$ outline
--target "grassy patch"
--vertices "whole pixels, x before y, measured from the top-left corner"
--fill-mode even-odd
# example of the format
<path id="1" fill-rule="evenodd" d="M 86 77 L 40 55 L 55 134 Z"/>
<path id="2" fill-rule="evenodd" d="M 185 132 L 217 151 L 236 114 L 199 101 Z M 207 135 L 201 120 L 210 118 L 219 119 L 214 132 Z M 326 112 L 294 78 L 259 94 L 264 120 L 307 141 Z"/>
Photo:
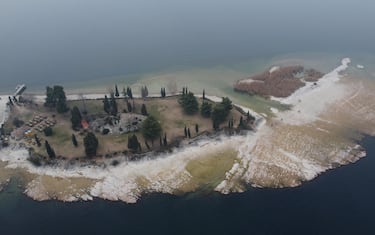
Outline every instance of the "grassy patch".
<path id="1" fill-rule="evenodd" d="M 214 189 L 225 177 L 225 173 L 230 170 L 235 162 L 237 156 L 237 152 L 233 149 L 229 149 L 218 153 L 207 155 L 201 158 L 196 159 L 191 161 L 187 164 L 186 169 L 193 177 L 190 183 L 197 185 L 198 187 L 205 188 Z"/>

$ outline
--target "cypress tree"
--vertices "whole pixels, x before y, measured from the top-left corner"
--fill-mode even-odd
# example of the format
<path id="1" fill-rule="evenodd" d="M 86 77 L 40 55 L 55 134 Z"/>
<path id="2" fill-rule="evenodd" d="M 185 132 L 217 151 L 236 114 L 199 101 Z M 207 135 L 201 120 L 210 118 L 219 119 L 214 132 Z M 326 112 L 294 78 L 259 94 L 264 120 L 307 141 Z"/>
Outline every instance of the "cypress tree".
<path id="1" fill-rule="evenodd" d="M 119 97 L 119 92 L 117 84 L 115 86 L 115 97 Z"/>
<path id="2" fill-rule="evenodd" d="M 133 99 L 132 89 L 128 86 L 127 89 L 127 94 L 130 99 Z"/>
<path id="3" fill-rule="evenodd" d="M 127 102 L 127 106 L 129 114 L 130 113 L 132 112 L 132 106 L 128 100 Z"/>
<path id="4" fill-rule="evenodd" d="M 110 103 L 111 107 L 111 115 L 116 116 L 118 113 L 117 103 L 115 97 L 115 96 L 112 92 L 111 95 L 111 99 Z"/>
<path id="5" fill-rule="evenodd" d="M 238 127 L 242 128 L 243 126 L 244 128 L 243 118 L 241 115 Z"/>
<path id="6" fill-rule="evenodd" d="M 84 143 L 86 156 L 91 157 L 95 156 L 97 152 L 98 144 L 99 144 L 98 140 L 95 135 L 91 132 L 90 132 L 85 136 L 84 141 Z"/>
<path id="7" fill-rule="evenodd" d="M 75 135 L 73 133 L 72 135 L 72 142 L 75 147 L 79 146 L 78 145 L 78 143 Z"/>
<path id="8" fill-rule="evenodd" d="M 39 139 L 36 133 L 34 136 L 36 143 L 38 147 L 41 147 L 41 144 Z"/>
<path id="9" fill-rule="evenodd" d="M 111 106 L 108 99 L 107 95 L 106 94 L 103 102 L 104 104 L 104 111 L 108 114 L 109 114 L 111 110 Z"/>
<path id="10" fill-rule="evenodd" d="M 12 107 L 14 104 L 10 96 L 8 97 L 9 101 L 9 103 Z"/>
<path id="11" fill-rule="evenodd" d="M 71 111 L 71 118 L 72 128 L 75 129 L 79 128 L 81 125 L 82 117 L 80 112 L 77 106 L 76 107 L 75 105 Z"/>
<path id="12" fill-rule="evenodd" d="M 140 146 L 140 144 L 139 144 L 137 136 L 134 133 L 132 136 L 128 138 L 128 149 L 133 150 L 131 151 L 135 151 L 139 150 Z"/>
<path id="13" fill-rule="evenodd" d="M 145 104 L 142 104 L 141 110 L 141 114 L 145 116 L 148 116 L 148 114 Z"/>
<path id="14" fill-rule="evenodd" d="M 145 146 L 146 146 L 149 151 L 150 149 L 150 147 L 147 141 L 145 139 Z"/>
<path id="15" fill-rule="evenodd" d="M 191 138 L 190 128 L 187 129 L 188 135 L 188 137 Z"/>
<path id="16" fill-rule="evenodd" d="M 185 138 L 188 136 L 187 127 L 185 125 L 184 132 Z"/>
<path id="17" fill-rule="evenodd" d="M 195 130 L 198 135 L 199 129 L 199 127 L 197 123 L 195 126 Z"/>
<path id="18" fill-rule="evenodd" d="M 203 96 L 202 97 L 204 101 L 205 99 L 205 89 L 203 89 Z"/>
<path id="19" fill-rule="evenodd" d="M 164 146 L 163 145 L 162 137 L 160 135 L 159 139 L 160 143 L 160 147 Z"/>
<path id="20" fill-rule="evenodd" d="M 53 149 L 49 144 L 47 140 L 45 142 L 45 146 L 48 156 L 52 159 L 54 159 L 56 157 L 55 153 Z"/>
<path id="21" fill-rule="evenodd" d="M 166 133 L 165 133 L 163 141 L 164 146 L 166 147 L 168 145 L 167 140 L 167 138 Z"/>

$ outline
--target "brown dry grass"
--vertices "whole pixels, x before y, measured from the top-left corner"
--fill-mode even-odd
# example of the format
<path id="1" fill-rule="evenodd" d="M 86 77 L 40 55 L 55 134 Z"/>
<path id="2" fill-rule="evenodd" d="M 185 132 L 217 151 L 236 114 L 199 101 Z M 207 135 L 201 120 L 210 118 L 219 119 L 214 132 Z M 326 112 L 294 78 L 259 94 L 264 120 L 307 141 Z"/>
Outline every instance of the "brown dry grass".
<path id="1" fill-rule="evenodd" d="M 131 102 L 135 107 L 135 113 L 140 113 L 142 104 L 146 105 L 148 112 L 160 121 L 163 131 L 163 137 L 166 132 L 168 142 L 180 137 L 184 137 L 184 127 L 187 126 L 190 130 L 192 138 L 203 132 L 212 131 L 212 123 L 210 118 L 203 118 L 199 113 L 194 115 L 188 115 L 184 114 L 182 109 L 178 102 L 178 97 L 168 97 L 166 98 L 157 98 L 135 99 Z M 45 115 L 49 117 L 55 116 L 56 124 L 53 128 L 53 136 L 47 137 L 42 133 L 36 132 L 40 138 L 42 143 L 47 140 L 54 149 L 57 156 L 63 157 L 69 159 L 85 157 L 83 142 L 84 134 L 71 129 L 70 113 L 58 114 L 40 105 L 37 107 L 18 107 L 13 111 L 13 115 L 17 115 L 18 117 L 26 122 L 35 115 Z M 103 135 L 99 133 L 95 133 L 99 141 L 99 145 L 97 155 L 103 157 L 109 154 L 123 152 L 127 150 L 127 144 L 128 136 L 134 133 L 123 134 Z M 102 100 L 86 100 L 85 105 L 88 114 L 104 114 Z M 233 118 L 238 124 L 241 114 L 234 109 L 230 113 L 229 118 Z M 118 99 L 117 102 L 119 111 L 126 110 L 127 106 L 124 99 Z M 82 101 L 68 101 L 69 107 L 78 106 L 82 111 L 84 106 Z M 143 150 L 147 149 L 142 135 L 139 130 L 136 134 Z M 38 154 L 46 155 L 44 143 L 42 147 L 32 146 Z M 71 140 L 72 134 L 75 134 L 79 144 L 78 147 L 74 147 Z M 159 140 L 154 140 L 154 148 L 159 148 Z M 195 133 L 195 124 L 199 125 L 199 133 Z M 199 99 L 198 101 L 200 105 L 203 101 Z M 222 126 L 228 125 L 223 122 Z"/>

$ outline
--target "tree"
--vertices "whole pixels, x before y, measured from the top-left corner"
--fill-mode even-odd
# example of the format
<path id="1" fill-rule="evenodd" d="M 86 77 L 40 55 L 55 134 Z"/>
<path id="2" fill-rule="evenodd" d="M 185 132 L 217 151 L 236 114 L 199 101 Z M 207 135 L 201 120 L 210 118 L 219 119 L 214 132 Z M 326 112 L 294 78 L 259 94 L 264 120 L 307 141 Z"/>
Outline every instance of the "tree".
<path id="1" fill-rule="evenodd" d="M 127 104 L 128 112 L 131 113 L 132 111 L 132 106 L 130 102 L 128 101 L 127 100 Z"/>
<path id="2" fill-rule="evenodd" d="M 120 96 L 117 84 L 115 86 L 115 97 L 119 97 Z"/>
<path id="3" fill-rule="evenodd" d="M 46 127 L 43 131 L 46 137 L 47 136 L 52 136 L 53 135 L 53 131 L 51 127 Z"/>
<path id="4" fill-rule="evenodd" d="M 184 128 L 184 135 L 186 139 L 188 135 L 187 129 L 186 125 Z"/>
<path id="5" fill-rule="evenodd" d="M 144 121 L 142 127 L 142 133 L 145 139 L 147 140 L 151 140 L 153 145 L 154 138 L 155 139 L 161 135 L 162 129 L 160 124 L 154 117 L 150 115 Z"/>
<path id="6" fill-rule="evenodd" d="M 118 113 L 118 111 L 116 99 L 114 93 L 111 93 L 110 105 L 111 107 L 111 115 L 116 116 Z"/>
<path id="7" fill-rule="evenodd" d="M 73 133 L 72 135 L 72 142 L 75 147 L 79 146 L 78 145 L 78 143 L 75 135 Z"/>
<path id="8" fill-rule="evenodd" d="M 203 89 L 203 94 L 202 97 L 204 101 L 206 99 L 205 94 L 205 89 Z"/>
<path id="9" fill-rule="evenodd" d="M 167 137 L 166 132 L 163 139 L 163 144 L 165 148 L 168 144 L 167 139 Z"/>
<path id="10" fill-rule="evenodd" d="M 225 97 L 226 98 L 223 98 L 222 102 L 218 104 L 216 104 L 211 114 L 212 122 L 213 120 L 213 125 L 214 129 L 218 129 L 220 124 L 225 121 L 225 120 L 229 114 L 233 106 L 232 107 L 232 102 L 229 98 Z"/>
<path id="11" fill-rule="evenodd" d="M 50 157 L 48 158 L 54 159 L 56 157 L 55 153 L 53 149 L 50 145 L 46 139 L 45 143 L 45 147 L 48 155 Z"/>
<path id="12" fill-rule="evenodd" d="M 148 116 L 148 114 L 145 104 L 142 104 L 141 110 L 141 114 L 145 116 Z"/>
<path id="13" fill-rule="evenodd" d="M 132 89 L 128 86 L 127 89 L 127 96 L 131 99 L 133 99 Z"/>
<path id="14" fill-rule="evenodd" d="M 238 127 L 241 128 L 245 127 L 244 126 L 244 123 L 243 118 L 241 115 Z"/>
<path id="15" fill-rule="evenodd" d="M 225 108 L 224 105 L 220 104 L 216 104 L 212 112 L 211 117 L 214 123 L 219 124 L 223 122 L 226 118 L 228 114 L 228 113 Z"/>
<path id="16" fill-rule="evenodd" d="M 209 118 L 211 116 L 212 108 L 212 104 L 206 101 L 203 101 L 202 105 L 201 106 L 201 115 L 206 118 Z"/>
<path id="17" fill-rule="evenodd" d="M 36 133 L 34 136 L 36 143 L 38 147 L 41 147 L 41 144 L 39 139 Z"/>
<path id="18" fill-rule="evenodd" d="M 229 111 L 233 108 L 232 103 L 232 101 L 227 97 L 223 97 L 222 100 L 221 104 L 224 106 L 225 110 L 229 113 Z"/>
<path id="19" fill-rule="evenodd" d="M 55 107 L 56 103 L 56 98 L 54 94 L 54 89 L 48 86 L 46 88 L 46 99 L 44 105 L 45 107 L 49 107 L 51 108 Z"/>
<path id="20" fill-rule="evenodd" d="M 99 142 L 98 141 L 97 137 L 91 132 L 89 132 L 84 138 L 84 142 L 85 152 L 87 157 L 94 157 L 96 155 Z"/>
<path id="21" fill-rule="evenodd" d="M 10 96 L 8 96 L 9 102 L 9 103 L 12 107 L 14 104 Z"/>
<path id="22" fill-rule="evenodd" d="M 140 144 L 136 135 L 134 133 L 132 136 L 128 138 L 128 149 L 134 151 L 134 152 L 140 149 Z"/>
<path id="23" fill-rule="evenodd" d="M 195 126 L 196 135 L 197 133 L 198 135 L 199 129 L 199 127 L 197 123 Z"/>
<path id="24" fill-rule="evenodd" d="M 191 135 L 190 128 L 187 129 L 188 137 L 191 138 Z"/>
<path id="25" fill-rule="evenodd" d="M 56 109 L 58 113 L 64 113 L 68 111 L 69 110 L 66 104 L 66 96 L 64 90 L 65 89 L 61 86 L 55 85 L 53 88 L 53 94 L 55 98 L 56 102 Z"/>
<path id="26" fill-rule="evenodd" d="M 111 110 L 111 106 L 109 102 L 109 100 L 106 94 L 105 97 L 103 101 L 104 107 L 104 111 L 108 114 L 109 114 Z"/>
<path id="27" fill-rule="evenodd" d="M 182 107 L 185 113 L 189 115 L 196 114 L 199 109 L 198 101 L 192 92 L 188 92 L 190 93 L 184 94 L 180 97 L 178 101 L 179 103 Z"/>
<path id="28" fill-rule="evenodd" d="M 75 129 L 79 129 L 81 127 L 81 123 L 82 119 L 81 113 L 77 106 L 74 106 L 72 110 L 71 111 L 71 118 L 72 128 Z"/>

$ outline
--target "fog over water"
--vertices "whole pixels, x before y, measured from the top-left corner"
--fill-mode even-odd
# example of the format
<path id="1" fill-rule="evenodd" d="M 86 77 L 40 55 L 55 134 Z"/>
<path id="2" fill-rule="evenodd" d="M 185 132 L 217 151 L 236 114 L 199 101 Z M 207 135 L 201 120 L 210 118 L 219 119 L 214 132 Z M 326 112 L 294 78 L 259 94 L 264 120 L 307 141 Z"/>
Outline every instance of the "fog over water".
<path id="1" fill-rule="evenodd" d="M 156 1 L 136 0 L 117 1 L 113 0 L 92 0 L 88 1 L 78 0 L 16 0 L 1 0 L 0 5 L 0 70 L 1 92 L 19 82 L 25 82 L 32 86 L 44 86 L 47 80 L 51 83 L 90 80 L 120 75 L 134 74 L 172 68 L 178 66 L 206 66 L 232 64 L 258 57 L 266 57 L 285 53 L 306 52 L 359 52 L 374 53 L 375 32 L 370 26 L 375 20 L 375 2 L 368 0 L 360 1 L 318 0 L 312 1 L 302 0 L 237 0 L 229 1 L 203 0 L 160 0 Z"/>

